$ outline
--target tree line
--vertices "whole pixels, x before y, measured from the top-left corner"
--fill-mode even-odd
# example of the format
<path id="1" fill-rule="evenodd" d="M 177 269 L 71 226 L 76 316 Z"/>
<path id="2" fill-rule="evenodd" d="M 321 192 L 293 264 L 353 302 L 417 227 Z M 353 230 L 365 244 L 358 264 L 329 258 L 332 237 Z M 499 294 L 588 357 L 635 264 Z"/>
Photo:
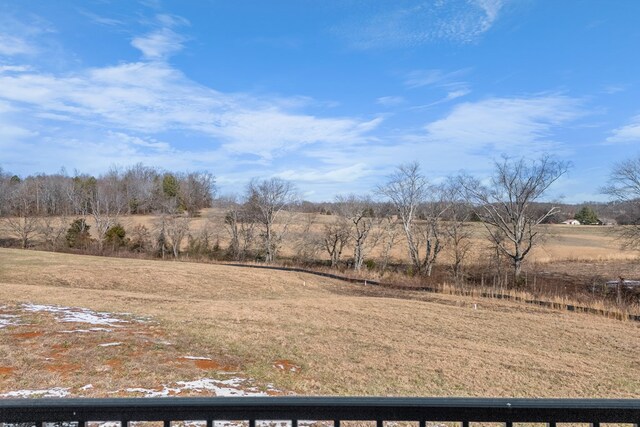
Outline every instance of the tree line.
<path id="1" fill-rule="evenodd" d="M 336 268 L 347 259 L 348 267 L 358 271 L 367 265 L 372 249 L 377 249 L 379 267 L 384 271 L 390 262 L 392 248 L 401 242 L 405 247 L 407 271 L 413 275 L 430 276 L 444 248 L 451 254 L 450 270 L 456 281 L 463 279 L 465 261 L 471 249 L 471 220 L 483 223 L 498 267 L 505 259 L 511 267 L 514 284 L 521 279 L 523 262 L 540 237 L 540 226 L 561 212 L 558 205 L 540 202 L 547 190 L 568 171 L 571 165 L 547 155 L 534 160 L 503 158 L 495 162 L 492 175 L 484 181 L 465 173 L 430 183 L 417 162 L 401 165 L 368 195 L 354 194 L 336 197 L 332 202 L 316 204 L 301 201 L 297 189 L 291 182 L 278 178 L 251 180 L 241 194 L 216 197 L 215 177 L 210 172 L 172 172 L 139 164 L 126 168 L 113 168 L 103 175 L 69 174 L 34 175 L 23 178 L 0 171 L 0 215 L 7 230 L 18 238 L 21 247 L 28 247 L 36 236 L 52 248 L 67 247 L 101 252 L 125 247 L 131 251 L 176 258 L 184 251 L 238 261 L 259 260 L 270 263 L 276 260 L 284 243 L 290 234 L 296 211 L 309 210 L 331 215 L 322 223 L 321 232 L 311 232 L 312 223 L 307 221 L 298 232 L 297 252 L 309 259 L 324 251 L 330 267 Z M 602 191 L 612 196 L 613 204 L 640 207 L 640 157 L 615 165 L 610 180 Z M 199 230 L 192 229 L 191 222 L 202 210 L 216 204 L 225 215 L 218 225 L 207 219 Z M 143 224 L 127 228 L 120 223 L 123 216 L 154 213 L 156 219 L 151 230 Z M 639 221 L 624 229 L 624 241 L 633 246 L 640 241 Z M 217 231 L 224 229 L 228 246 L 221 248 Z"/>

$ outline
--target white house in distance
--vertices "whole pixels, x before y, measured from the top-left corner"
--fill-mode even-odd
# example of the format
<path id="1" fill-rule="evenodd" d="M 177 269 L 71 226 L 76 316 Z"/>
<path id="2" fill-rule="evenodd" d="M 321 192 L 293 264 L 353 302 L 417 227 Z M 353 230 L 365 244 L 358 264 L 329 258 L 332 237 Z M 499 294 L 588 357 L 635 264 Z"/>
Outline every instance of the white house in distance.
<path id="1" fill-rule="evenodd" d="M 562 224 L 569 225 L 581 225 L 580 221 L 579 221 L 575 219 L 569 219 L 567 220 L 562 222 Z"/>

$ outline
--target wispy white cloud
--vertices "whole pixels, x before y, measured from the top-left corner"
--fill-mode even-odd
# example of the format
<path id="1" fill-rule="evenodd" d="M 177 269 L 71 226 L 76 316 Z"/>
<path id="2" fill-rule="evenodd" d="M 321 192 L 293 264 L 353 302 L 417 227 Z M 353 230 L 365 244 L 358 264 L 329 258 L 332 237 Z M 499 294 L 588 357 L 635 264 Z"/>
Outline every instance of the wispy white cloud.
<path id="1" fill-rule="evenodd" d="M 640 115 L 633 117 L 630 123 L 624 126 L 618 128 L 612 131 L 612 133 L 606 140 L 607 143 L 629 143 L 633 142 L 640 143 Z"/>
<path id="2" fill-rule="evenodd" d="M 170 14 L 159 14 L 155 16 L 157 20 L 161 25 L 172 28 L 172 27 L 189 26 L 191 25 L 190 21 L 184 17 L 178 15 Z"/>
<path id="3" fill-rule="evenodd" d="M 316 182 L 349 183 L 359 179 L 373 172 L 365 163 L 358 163 L 343 167 L 336 168 L 328 167 L 312 168 L 288 169 L 275 173 L 274 175 L 281 178 L 298 182 Z"/>
<path id="4" fill-rule="evenodd" d="M 470 89 L 464 88 L 460 88 L 462 89 L 455 90 L 448 92 L 446 96 L 445 101 L 449 101 L 465 96 L 471 92 Z"/>
<path id="5" fill-rule="evenodd" d="M 164 61 L 150 61 L 125 63 L 109 67 L 86 69 L 73 74 L 57 75 L 19 67 L 0 70 L 0 98 L 5 104 L 20 106 L 32 120 L 46 120 L 78 126 L 113 130 L 108 136 L 112 142 L 116 139 L 131 148 L 161 151 L 168 151 L 171 147 L 152 138 L 164 132 L 185 131 L 209 140 L 212 148 L 236 155 L 252 155 L 265 160 L 270 160 L 312 144 L 355 144 L 372 139 L 368 134 L 382 123 L 382 118 L 361 118 L 319 116 L 298 110 L 314 104 L 313 100 L 293 98 L 289 101 L 282 97 L 258 97 L 247 94 L 223 93 L 195 83 Z M 133 133 L 135 137 L 122 137 Z"/>
<path id="6" fill-rule="evenodd" d="M 163 28 L 142 36 L 136 37 L 131 42 L 132 46 L 140 50 L 146 59 L 155 60 L 161 60 L 166 59 L 170 56 L 182 50 L 185 38 L 181 35 L 168 28 Z"/>
<path id="7" fill-rule="evenodd" d="M 425 70 L 415 70 L 408 73 L 405 77 L 404 83 L 408 87 L 413 89 L 420 88 L 434 88 L 446 92 L 440 99 L 418 106 L 412 107 L 412 109 L 421 109 L 430 107 L 457 99 L 465 96 L 471 93 L 470 85 L 462 79 L 465 75 L 469 73 L 471 69 L 461 69 L 449 72 L 438 69 L 429 69 Z"/>
<path id="8" fill-rule="evenodd" d="M 427 43 L 441 40 L 462 43 L 469 43 L 476 40 L 493 26 L 507 0 L 440 0 L 436 1 L 418 0 L 396 2 L 392 7 L 386 3 L 373 13 L 365 13 L 349 22 L 336 31 L 348 41 L 351 47 L 359 49 L 367 49 L 385 47 L 413 47 Z"/>
<path id="9" fill-rule="evenodd" d="M 389 107 L 403 104 L 403 103 L 407 101 L 402 97 L 400 96 L 383 96 L 385 97 L 380 97 L 375 100 L 377 104 Z"/>
<path id="10" fill-rule="evenodd" d="M 415 70 L 406 74 L 404 81 L 405 85 L 410 88 L 416 88 L 430 86 L 454 88 L 467 85 L 468 84 L 461 79 L 470 72 L 470 69 L 466 68 L 448 72 L 438 69 Z"/>
<path id="11" fill-rule="evenodd" d="M 79 13 L 80 13 L 91 20 L 93 22 L 104 26 L 111 27 L 119 27 L 125 25 L 125 21 L 111 17 L 103 16 L 80 8 Z"/>
<path id="12" fill-rule="evenodd" d="M 0 55 L 11 56 L 22 54 L 32 54 L 36 52 L 35 47 L 25 39 L 17 36 L 4 33 L 0 33 Z"/>
<path id="13" fill-rule="evenodd" d="M 0 13 L 0 56 L 12 57 L 22 55 L 33 55 L 41 53 L 43 43 L 47 49 L 52 47 L 52 42 L 45 37 L 49 35 L 55 31 L 47 20 L 37 16 L 30 16 L 29 21 L 25 22 L 17 18 L 10 13 L 3 13 Z"/>
<path id="14" fill-rule="evenodd" d="M 611 84 L 604 86 L 604 87 L 602 91 L 607 94 L 614 94 L 618 93 L 623 92 L 630 86 L 623 84 Z"/>
<path id="15" fill-rule="evenodd" d="M 157 151 L 162 152 L 167 152 L 172 151 L 170 144 L 166 142 L 158 141 L 157 139 L 148 137 L 144 138 L 127 134 L 123 132 L 118 132 L 108 131 L 108 135 L 127 144 L 142 147 L 150 148 Z"/>
<path id="16" fill-rule="evenodd" d="M 537 151 L 551 149 L 557 146 L 553 141 L 553 132 L 559 126 L 577 118 L 583 114 L 578 100 L 560 95 L 544 95 L 540 96 L 515 98 L 492 98 L 477 102 L 460 103 L 445 118 L 429 123 L 426 127 L 426 141 L 451 146 L 463 147 L 470 150 L 480 150 L 500 152 L 513 152 L 520 153 L 524 150 Z"/>

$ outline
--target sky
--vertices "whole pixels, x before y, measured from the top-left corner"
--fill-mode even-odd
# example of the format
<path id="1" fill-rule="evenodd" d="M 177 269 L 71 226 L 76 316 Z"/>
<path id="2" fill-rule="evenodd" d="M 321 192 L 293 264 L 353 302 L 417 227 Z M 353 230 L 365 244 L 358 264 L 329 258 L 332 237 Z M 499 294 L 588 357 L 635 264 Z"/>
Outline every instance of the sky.
<path id="1" fill-rule="evenodd" d="M 249 179 L 277 177 L 293 181 L 304 199 L 321 202 L 348 193 L 366 194 L 385 181 L 397 165 L 418 160 L 427 179 L 435 183 L 462 171 L 485 178 L 502 155 L 535 159 L 547 154 L 574 165 L 549 192 L 546 198 L 571 203 L 607 199 L 599 191 L 615 163 L 640 154 L 640 1 L 630 0 L 200 0 L 58 0 L 0 0 L 0 168 L 19 175 L 60 172 L 98 174 L 137 163 L 180 171 L 209 171 L 216 176 L 220 193 L 242 192 Z"/>

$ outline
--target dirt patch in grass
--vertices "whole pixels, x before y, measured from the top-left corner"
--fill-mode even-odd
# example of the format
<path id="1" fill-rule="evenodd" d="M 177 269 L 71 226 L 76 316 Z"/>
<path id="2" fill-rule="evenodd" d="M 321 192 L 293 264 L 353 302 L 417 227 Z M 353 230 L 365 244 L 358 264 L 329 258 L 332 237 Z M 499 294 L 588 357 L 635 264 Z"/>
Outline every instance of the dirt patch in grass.
<path id="1" fill-rule="evenodd" d="M 278 359 L 280 360 L 275 360 L 273 363 L 273 367 L 276 369 L 287 372 L 296 373 L 300 372 L 302 368 L 298 365 L 291 361 L 286 359 Z"/>
<path id="2" fill-rule="evenodd" d="M 79 371 L 83 367 L 78 363 L 60 363 L 58 364 L 45 365 L 45 369 L 48 371 L 67 375 L 71 373 Z"/>
<path id="3" fill-rule="evenodd" d="M 0 366 L 0 375 L 8 375 L 13 374 L 13 373 L 15 370 L 15 368 L 11 367 Z"/>
<path id="4" fill-rule="evenodd" d="M 12 337 L 18 339 L 29 339 L 38 337 L 42 336 L 45 332 L 37 331 L 33 331 L 31 332 L 27 332 L 17 333 L 11 334 Z"/>

